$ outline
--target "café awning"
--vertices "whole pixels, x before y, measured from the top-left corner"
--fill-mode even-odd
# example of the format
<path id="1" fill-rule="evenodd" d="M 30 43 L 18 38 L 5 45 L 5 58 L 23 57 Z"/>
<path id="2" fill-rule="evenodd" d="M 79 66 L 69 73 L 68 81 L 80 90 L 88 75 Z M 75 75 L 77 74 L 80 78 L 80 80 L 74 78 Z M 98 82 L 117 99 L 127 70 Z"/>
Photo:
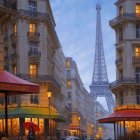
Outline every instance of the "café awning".
<path id="1" fill-rule="evenodd" d="M 8 108 L 8 118 L 45 118 L 50 119 L 50 118 L 59 122 L 66 122 L 67 120 L 66 118 L 55 111 L 56 110 L 50 109 L 50 116 L 49 113 L 49 108 L 45 107 L 34 107 L 30 106 L 26 107 L 22 106 L 20 107 L 14 107 Z M 1 119 L 5 117 L 4 114 L 4 109 L 0 109 L 0 117 Z"/>
<path id="2" fill-rule="evenodd" d="M 0 69 L 0 91 L 4 91 L 9 93 L 7 94 L 12 94 L 13 92 L 32 93 L 39 93 L 39 85 L 26 81 L 8 72 L 4 70 Z"/>
<path id="3" fill-rule="evenodd" d="M 104 118 L 98 120 L 99 123 L 113 123 L 119 121 L 140 121 L 140 110 L 138 109 L 129 109 L 127 110 L 120 110 L 116 111 L 110 115 L 108 117 Z"/>

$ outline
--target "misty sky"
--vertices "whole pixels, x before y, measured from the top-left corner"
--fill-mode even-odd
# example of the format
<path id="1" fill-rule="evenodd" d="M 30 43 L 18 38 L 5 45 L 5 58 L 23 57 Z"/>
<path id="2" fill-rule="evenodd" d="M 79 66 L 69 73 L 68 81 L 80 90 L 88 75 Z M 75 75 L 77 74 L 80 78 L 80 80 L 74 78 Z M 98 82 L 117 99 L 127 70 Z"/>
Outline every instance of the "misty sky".
<path id="1" fill-rule="evenodd" d="M 100 2 L 102 7 L 101 13 L 102 21 L 102 27 L 103 37 L 104 47 L 105 57 L 107 69 L 108 74 L 109 82 L 111 82 L 115 80 L 115 45 L 114 47 L 115 41 L 115 34 L 113 30 L 109 25 L 109 20 L 115 18 L 116 14 L 116 9 L 114 4 L 115 0 L 50 0 L 54 17 L 55 18 L 56 26 L 56 30 L 63 50 L 66 57 L 71 57 L 76 61 L 80 75 L 85 87 L 89 92 L 89 85 L 91 84 L 93 71 L 94 62 L 95 48 L 96 26 L 96 11 L 95 7 L 97 2 Z"/>

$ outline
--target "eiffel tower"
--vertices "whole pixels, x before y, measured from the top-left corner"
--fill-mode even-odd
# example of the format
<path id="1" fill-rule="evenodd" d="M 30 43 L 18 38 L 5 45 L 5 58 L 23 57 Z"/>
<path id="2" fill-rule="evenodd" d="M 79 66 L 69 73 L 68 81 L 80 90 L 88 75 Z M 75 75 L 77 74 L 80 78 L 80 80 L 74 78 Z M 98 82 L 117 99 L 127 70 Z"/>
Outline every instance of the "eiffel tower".
<path id="1" fill-rule="evenodd" d="M 109 112 L 113 112 L 112 111 L 114 107 L 114 99 L 111 90 L 109 89 L 109 85 L 107 73 L 106 67 L 104 54 L 103 41 L 102 33 L 101 20 L 101 13 L 100 15 L 101 8 L 100 4 L 98 4 L 96 5 L 97 15 L 96 32 L 96 37 L 95 50 L 95 54 L 94 67 L 93 74 L 92 83 L 90 87 L 90 92 L 92 95 L 94 101 L 97 100 L 97 97 L 105 97 L 106 99 L 107 104 Z"/>

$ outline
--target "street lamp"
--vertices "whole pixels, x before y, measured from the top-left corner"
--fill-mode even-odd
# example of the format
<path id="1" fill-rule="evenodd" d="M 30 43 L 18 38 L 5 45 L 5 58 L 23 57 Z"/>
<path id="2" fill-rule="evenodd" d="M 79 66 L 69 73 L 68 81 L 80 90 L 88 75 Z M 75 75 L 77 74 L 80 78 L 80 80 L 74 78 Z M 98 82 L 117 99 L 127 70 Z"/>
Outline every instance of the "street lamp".
<path id="1" fill-rule="evenodd" d="M 93 124 L 91 124 L 91 135 L 93 138 Z"/>
<path id="2" fill-rule="evenodd" d="M 50 107 L 50 99 L 52 95 L 52 92 L 47 92 L 48 99 L 48 103 L 49 115 L 49 132 L 50 140 L 51 140 L 51 120 Z"/>
<path id="3" fill-rule="evenodd" d="M 79 139 L 80 137 L 80 122 L 81 118 L 79 117 L 78 116 L 79 124 Z"/>

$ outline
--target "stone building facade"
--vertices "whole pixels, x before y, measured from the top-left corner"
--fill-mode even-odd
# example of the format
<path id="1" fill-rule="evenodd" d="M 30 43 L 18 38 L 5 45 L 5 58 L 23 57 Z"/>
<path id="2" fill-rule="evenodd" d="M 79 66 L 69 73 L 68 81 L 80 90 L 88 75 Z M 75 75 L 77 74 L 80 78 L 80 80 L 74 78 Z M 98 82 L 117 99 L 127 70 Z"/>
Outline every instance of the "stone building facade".
<path id="1" fill-rule="evenodd" d="M 140 115 L 140 61 L 140 1 L 136 0 L 119 0 L 115 2 L 115 3 L 117 11 L 117 16 L 109 22 L 110 26 L 115 30 L 116 36 L 116 42 L 115 46 L 116 52 L 116 81 L 112 82 L 110 85 L 110 87 L 115 96 L 116 100 L 116 104 L 115 113 L 111 114 L 108 118 L 102 120 L 99 122 L 114 123 L 114 131 L 115 131 L 114 135 L 115 139 L 117 139 L 122 136 L 123 136 L 127 139 L 135 138 L 140 139 L 139 135 Z"/>
<path id="2" fill-rule="evenodd" d="M 66 126 L 68 112 L 66 105 L 66 89 L 65 61 L 65 57 L 61 48 L 61 46 L 55 30 L 55 22 L 52 13 L 50 5 L 49 0 L 17 0 L 16 3 L 17 7 L 16 16 L 11 17 L 10 21 L 5 24 L 3 28 L 4 54 L 4 69 L 26 80 L 36 83 L 40 85 L 40 93 L 37 95 L 34 94 L 25 96 L 19 95 L 9 97 L 8 101 L 9 103 L 9 124 L 9 136 L 18 135 L 22 136 L 27 134 L 27 132 L 23 127 L 23 122 L 30 121 L 40 126 L 39 134 L 43 137 L 55 137 L 57 129 L 61 129 Z M 4 120 L 0 117 L 0 131 L 3 131 L 4 125 Z M 0 116 L 4 114 L 2 109 L 4 104 L 2 97 L 0 100 L 1 105 Z M 51 91 L 51 98 L 47 96 Z M 10 111 L 12 107 L 14 110 Z M 13 111 L 15 113 L 10 113 Z"/>
<path id="3" fill-rule="evenodd" d="M 68 107 L 70 111 L 69 120 L 69 130 L 71 134 L 72 135 L 85 136 L 87 135 L 88 137 L 93 136 L 94 130 L 94 123 L 93 112 L 94 114 L 93 107 L 93 101 L 90 94 L 88 92 L 84 87 L 84 86 L 80 77 L 79 74 L 76 63 L 75 62 L 72 58 L 68 57 L 69 58 L 66 58 L 67 79 L 67 89 L 68 103 Z"/>

